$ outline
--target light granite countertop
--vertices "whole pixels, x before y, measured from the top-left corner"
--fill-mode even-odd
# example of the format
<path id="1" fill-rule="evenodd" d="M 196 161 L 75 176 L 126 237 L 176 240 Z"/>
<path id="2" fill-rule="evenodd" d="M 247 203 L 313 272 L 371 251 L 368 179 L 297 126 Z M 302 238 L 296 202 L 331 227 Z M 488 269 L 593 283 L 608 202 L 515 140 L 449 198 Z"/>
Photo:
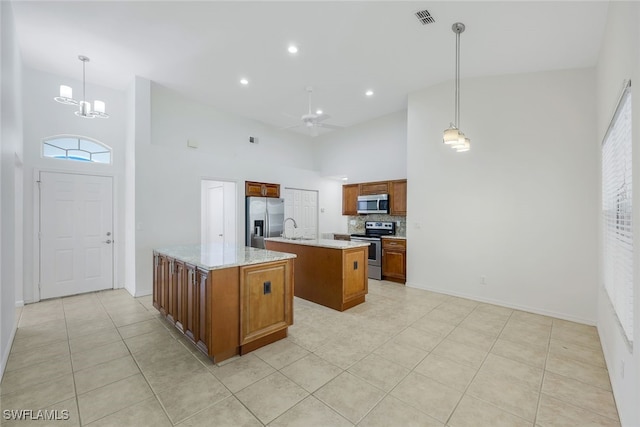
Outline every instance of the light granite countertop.
<path id="1" fill-rule="evenodd" d="M 406 236 L 390 235 L 388 236 L 382 236 L 383 239 L 391 239 L 406 240 Z"/>
<path id="2" fill-rule="evenodd" d="M 335 249 L 346 249 L 369 246 L 371 243 L 350 241 L 326 239 L 291 239 L 279 237 L 272 238 L 266 238 L 265 241 L 269 241 L 292 244 L 320 247 Z"/>
<path id="3" fill-rule="evenodd" d="M 296 258 L 295 254 L 286 253 L 249 247 L 234 245 L 212 244 L 208 245 L 193 244 L 187 245 L 174 246 L 154 249 L 156 252 L 198 267 L 209 270 L 219 269 L 278 261 L 287 259 Z"/>

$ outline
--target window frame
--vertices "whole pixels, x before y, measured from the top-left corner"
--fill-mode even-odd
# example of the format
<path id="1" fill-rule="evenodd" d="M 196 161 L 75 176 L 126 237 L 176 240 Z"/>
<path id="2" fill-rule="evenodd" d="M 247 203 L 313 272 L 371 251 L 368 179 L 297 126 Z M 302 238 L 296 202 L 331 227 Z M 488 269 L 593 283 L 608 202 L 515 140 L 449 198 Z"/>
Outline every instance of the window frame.
<path id="1" fill-rule="evenodd" d="M 82 135 L 68 134 L 61 134 L 59 135 L 50 136 L 42 139 L 40 149 L 41 158 L 70 161 L 81 163 L 93 164 L 112 165 L 113 163 L 113 151 L 112 147 L 96 139 Z M 78 148 L 70 149 L 60 147 L 53 144 L 50 142 L 61 139 L 76 139 L 78 142 Z M 65 157 L 57 157 L 45 155 L 45 146 L 48 145 L 65 151 L 66 155 Z M 86 150 L 81 149 L 81 141 L 84 140 L 104 148 L 103 151 L 90 152 Z M 89 154 L 89 159 L 87 160 L 74 159 L 69 157 L 69 150 L 78 151 L 82 151 Z M 109 153 L 109 162 L 94 161 L 91 156 L 98 154 L 104 154 Z"/>

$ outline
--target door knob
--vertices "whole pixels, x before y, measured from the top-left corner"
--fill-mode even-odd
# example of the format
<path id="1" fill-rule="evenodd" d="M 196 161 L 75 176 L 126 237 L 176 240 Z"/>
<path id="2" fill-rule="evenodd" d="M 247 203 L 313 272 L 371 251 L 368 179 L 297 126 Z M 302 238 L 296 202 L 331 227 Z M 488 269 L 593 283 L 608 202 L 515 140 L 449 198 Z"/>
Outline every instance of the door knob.
<path id="1" fill-rule="evenodd" d="M 110 244 L 112 243 L 112 240 L 108 239 L 109 240 L 105 241 L 105 243 Z"/>

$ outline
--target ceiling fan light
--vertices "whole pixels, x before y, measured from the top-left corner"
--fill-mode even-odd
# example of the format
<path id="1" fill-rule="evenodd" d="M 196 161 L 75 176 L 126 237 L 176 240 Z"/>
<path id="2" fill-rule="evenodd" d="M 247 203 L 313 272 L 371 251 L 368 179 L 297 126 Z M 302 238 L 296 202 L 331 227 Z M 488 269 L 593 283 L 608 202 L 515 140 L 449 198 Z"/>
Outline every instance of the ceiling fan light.
<path id="1" fill-rule="evenodd" d="M 452 123 L 449 128 L 444 131 L 443 136 L 443 143 L 449 145 L 454 144 L 458 142 L 460 137 L 460 132 Z"/>

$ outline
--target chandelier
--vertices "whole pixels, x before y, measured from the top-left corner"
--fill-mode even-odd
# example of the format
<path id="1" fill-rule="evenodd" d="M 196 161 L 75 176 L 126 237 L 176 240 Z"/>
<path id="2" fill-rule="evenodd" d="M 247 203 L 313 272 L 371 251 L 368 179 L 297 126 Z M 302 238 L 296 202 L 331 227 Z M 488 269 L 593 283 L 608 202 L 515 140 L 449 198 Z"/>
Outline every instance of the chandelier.
<path id="1" fill-rule="evenodd" d="M 452 25 L 452 30 L 456 35 L 456 56 L 455 79 L 455 118 L 453 123 L 451 123 L 449 128 L 444 131 L 443 138 L 443 142 L 458 152 L 470 151 L 470 141 L 460 129 L 459 123 L 460 113 L 460 65 L 460 34 L 465 31 L 465 24 L 458 22 Z"/>
<path id="2" fill-rule="evenodd" d="M 91 60 L 87 57 L 79 54 L 78 59 L 83 63 L 83 80 L 82 82 L 83 96 L 81 101 L 74 99 L 72 93 L 72 89 L 70 86 L 62 85 L 60 87 L 60 96 L 53 98 L 58 102 L 67 105 L 76 105 L 79 107 L 75 114 L 80 117 L 87 118 L 107 118 L 110 116 L 106 113 L 105 104 L 103 101 L 95 100 L 92 108 L 91 103 L 86 101 L 86 86 L 85 71 L 86 63 Z"/>

